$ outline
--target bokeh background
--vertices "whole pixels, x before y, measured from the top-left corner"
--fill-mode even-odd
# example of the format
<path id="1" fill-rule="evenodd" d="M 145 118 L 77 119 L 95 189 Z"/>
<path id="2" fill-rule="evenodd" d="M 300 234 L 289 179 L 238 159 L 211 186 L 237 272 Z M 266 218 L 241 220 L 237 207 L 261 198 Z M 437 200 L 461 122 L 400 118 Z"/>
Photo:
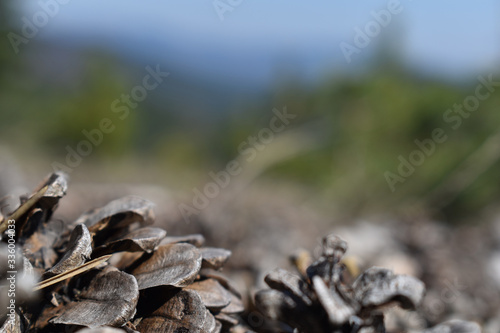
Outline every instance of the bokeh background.
<path id="1" fill-rule="evenodd" d="M 348 62 L 340 47 L 342 42 L 353 45 L 356 32 L 374 20 L 373 11 L 387 10 L 389 1 L 356 2 L 236 1 L 231 5 L 207 1 L 195 4 L 177 1 L 139 3 L 132 1 L 2 2 L 2 35 L 0 68 L 1 140 L 20 167 L 31 174 L 51 172 L 53 161 L 64 162 L 68 146 L 75 148 L 84 137 L 82 131 L 97 128 L 102 117 L 112 118 L 111 103 L 141 82 L 147 66 L 160 65 L 170 76 L 128 115 L 70 174 L 75 181 L 154 183 L 167 187 L 190 201 L 194 189 L 209 181 L 208 172 L 223 170 L 227 162 L 239 157 L 238 146 L 268 124 L 273 109 L 285 107 L 298 118 L 245 168 L 252 174 L 245 186 L 260 183 L 272 189 L 273 185 L 293 186 L 305 204 L 329 209 L 342 216 L 360 216 L 411 207 L 438 214 L 443 220 L 456 221 L 472 216 L 498 201 L 500 170 L 495 156 L 485 167 L 469 170 L 467 186 L 450 186 L 455 170 L 497 132 L 500 119 L 499 94 L 493 93 L 433 154 L 393 193 L 384 178 L 385 171 L 397 172 L 399 154 L 406 157 L 416 148 L 414 140 L 429 138 L 433 128 L 446 126 L 443 120 L 444 112 L 473 92 L 478 83 L 477 77 L 496 73 L 500 59 L 500 38 L 499 3 L 495 1 L 399 1 L 400 12 Z M 28 20 L 38 28 L 32 36 L 13 46 L 9 32 L 22 36 Z M 437 194 L 447 196 L 436 213 L 434 205 Z M 40 15 L 40 11 L 49 13 L 46 23 Z"/>
<path id="2" fill-rule="evenodd" d="M 112 119 L 115 128 L 70 170 L 70 191 L 54 217 L 71 222 L 82 212 L 128 194 L 142 195 L 157 204 L 158 222 L 171 234 L 203 232 L 209 244 L 232 249 L 233 258 L 229 265 L 250 289 L 262 283 L 262 273 L 284 263 L 291 251 L 303 246 L 318 254 L 320 238 L 334 228 L 349 241 L 351 253 L 360 265 L 377 264 L 419 277 L 427 284 L 431 299 L 443 303 L 441 291 L 456 278 L 467 287 L 432 320 L 438 322 L 453 313 L 464 319 L 489 322 L 490 332 L 500 331 L 500 224 L 498 204 L 500 197 L 500 79 L 500 2 L 494 0 L 472 1 L 295 1 L 230 0 L 198 1 L 94 1 L 43 0 L 27 2 L 0 0 L 0 190 L 4 212 L 17 203 L 17 195 L 29 193 L 44 176 L 53 171 L 55 163 L 65 164 L 69 149 L 75 150 L 86 138 L 83 132 L 98 129 L 103 118 Z M 428 140 L 436 128 L 443 128 L 448 138 L 392 190 L 386 179 L 387 171 L 397 175 L 400 161 L 419 149 L 414 140 Z M 110 105 L 142 83 L 148 66 L 170 74 L 121 120 Z M 488 77 L 495 83 L 489 96 L 453 130 L 443 116 L 457 104 L 461 104 Z M 232 160 L 238 162 L 242 170 L 201 209 L 194 207 L 197 196 Z M 267 143 L 252 143 L 249 138 L 268 128 L 275 111 L 285 109 L 296 117 Z M 341 47 L 360 40 L 360 32 L 370 28 L 393 5 L 398 10 L 347 59 Z M 241 144 L 257 153 L 250 162 L 242 151 Z M 182 215 L 181 204 L 196 208 L 196 214 Z"/>

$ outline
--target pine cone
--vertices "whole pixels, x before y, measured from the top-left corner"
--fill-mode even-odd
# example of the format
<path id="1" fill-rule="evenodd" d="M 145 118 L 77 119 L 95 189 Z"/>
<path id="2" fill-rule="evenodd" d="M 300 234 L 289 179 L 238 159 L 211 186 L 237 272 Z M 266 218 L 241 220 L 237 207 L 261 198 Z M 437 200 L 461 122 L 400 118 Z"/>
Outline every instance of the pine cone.
<path id="1" fill-rule="evenodd" d="M 329 235 L 323 239 L 323 254 L 315 263 L 304 265 L 309 256 L 303 254 L 294 262 L 302 276 L 292 274 L 282 269 L 276 269 L 265 277 L 265 281 L 271 289 L 260 291 L 255 296 L 256 307 L 267 317 L 279 323 L 280 330 L 287 332 L 318 333 L 386 333 L 383 310 L 394 303 L 407 310 L 415 310 L 420 303 L 425 293 L 425 285 L 419 280 L 410 276 L 393 274 L 391 270 L 373 267 L 360 274 L 352 283 L 348 283 L 348 275 L 341 260 L 347 249 L 347 243 L 337 236 Z M 479 326 L 475 323 L 452 321 L 422 332 L 423 333 L 445 332 L 452 333 L 466 332 L 471 333 L 480 332 Z"/>
<path id="2" fill-rule="evenodd" d="M 16 265 L 20 267 L 21 259 L 24 263 L 15 278 L 19 281 L 31 276 L 31 283 L 23 285 L 26 297 L 14 297 L 15 309 L 9 312 L 0 332 L 71 332 L 81 330 L 85 332 L 226 332 L 239 323 L 235 315 L 243 310 L 240 296 L 225 278 L 218 273 L 231 254 L 228 250 L 203 247 L 204 239 L 202 235 L 190 235 L 183 237 L 166 237 L 166 230 L 150 226 L 154 220 L 152 203 L 138 197 L 131 196 L 113 201 L 101 208 L 87 212 L 70 225 L 50 218 L 67 189 L 66 175 L 55 172 L 43 182 L 29 198 L 21 198 L 22 203 L 14 212 L 1 220 L 2 243 L 6 251 L 11 237 L 15 241 L 17 256 Z M 7 285 L 2 291 L 2 300 L 9 300 Z M 2 276 L 15 269 L 0 266 Z M 9 228 L 8 220 L 15 220 L 15 234 Z M 41 277 L 42 282 L 36 283 L 34 276 Z"/>

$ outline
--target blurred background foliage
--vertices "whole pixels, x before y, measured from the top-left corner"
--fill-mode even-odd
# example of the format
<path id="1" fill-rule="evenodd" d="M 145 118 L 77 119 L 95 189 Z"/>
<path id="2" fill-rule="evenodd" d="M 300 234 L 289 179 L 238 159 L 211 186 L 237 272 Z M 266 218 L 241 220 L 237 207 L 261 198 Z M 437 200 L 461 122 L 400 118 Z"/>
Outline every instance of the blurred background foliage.
<path id="1" fill-rule="evenodd" d="M 230 102 L 224 102 L 228 87 L 215 87 L 209 82 L 198 81 L 189 76 L 173 75 L 164 86 L 154 91 L 123 121 L 115 122 L 117 129 L 106 138 L 72 175 L 77 178 L 89 167 L 102 178 L 120 181 L 147 181 L 166 185 L 178 191 L 189 193 L 193 187 L 205 184 L 208 171 L 222 170 L 229 161 L 238 157 L 238 147 L 250 135 L 256 135 L 261 128 L 268 126 L 272 109 L 286 107 L 289 112 L 298 116 L 287 129 L 291 145 L 300 145 L 306 137 L 311 143 L 292 157 L 273 160 L 260 172 L 257 181 L 292 184 L 303 191 L 305 201 L 352 216 L 361 216 L 368 213 L 403 210 L 408 208 L 435 214 L 448 221 L 462 220 L 482 209 L 496 204 L 500 198 L 500 168 L 498 162 L 474 177 L 472 185 L 453 194 L 445 206 L 436 206 L 431 193 L 448 182 L 452 172 L 498 130 L 500 95 L 495 93 L 454 132 L 443 120 L 444 112 L 473 92 L 478 83 L 475 77 L 452 82 L 423 75 L 401 64 L 396 53 L 387 58 L 388 49 L 382 44 L 364 71 L 354 74 L 331 74 L 314 83 L 305 82 L 294 75 L 278 81 L 270 87 Z M 30 41 L 21 55 L 15 55 L 7 42 L 0 44 L 0 108 L 2 115 L 0 138 L 6 143 L 20 162 L 33 164 L 49 173 L 51 160 L 64 161 L 67 146 L 75 147 L 83 139 L 82 130 L 97 128 L 103 117 L 117 118 L 110 112 L 110 104 L 143 79 L 145 65 L 96 48 L 73 49 L 36 39 Z M 437 145 L 435 153 L 392 193 L 384 177 L 386 171 L 397 172 L 399 154 L 406 158 L 417 147 L 413 140 L 430 138 L 433 128 L 444 128 L 449 139 L 445 143 Z M 8 13 L 7 3 L 3 2 L 0 22 L 3 36 L 13 29 L 6 25 Z M 203 97 L 199 92 L 211 89 L 215 91 Z M 278 150 L 273 143 L 265 147 L 269 151 Z M 250 162 L 246 168 L 256 167 Z"/>

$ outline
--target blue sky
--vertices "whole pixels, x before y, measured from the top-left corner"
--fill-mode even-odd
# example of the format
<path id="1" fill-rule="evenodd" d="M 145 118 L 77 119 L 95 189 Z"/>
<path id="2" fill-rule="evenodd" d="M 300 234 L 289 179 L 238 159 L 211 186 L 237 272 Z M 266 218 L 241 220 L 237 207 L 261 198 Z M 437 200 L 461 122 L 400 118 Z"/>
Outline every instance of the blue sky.
<path id="1" fill-rule="evenodd" d="M 373 37 L 374 41 L 348 64 L 342 56 L 339 45 L 343 41 L 352 44 L 355 27 L 363 28 L 372 19 L 371 12 L 387 8 L 388 1 L 367 0 L 363 1 L 317 1 L 277 0 L 273 1 L 253 0 L 244 0 L 230 12 L 226 12 L 222 22 L 214 8 L 212 0 L 198 1 L 150 1 L 112 0 L 105 1 L 88 0 L 79 2 L 72 1 L 60 7 L 59 12 L 40 33 L 41 38 L 54 38 L 61 37 L 112 46 L 114 41 L 130 48 L 130 52 L 150 56 L 157 54 L 158 59 L 172 58 L 194 71 L 207 75 L 219 75 L 237 78 L 253 78 L 257 80 L 268 80 L 277 66 L 287 62 L 313 75 L 361 65 L 365 56 L 370 53 L 380 36 Z M 393 16 L 390 25 L 382 30 L 398 34 L 397 46 L 405 61 L 416 68 L 446 76 L 474 75 L 497 68 L 500 60 L 500 2 L 495 0 L 467 1 L 442 0 L 438 1 L 401 0 L 402 13 Z M 28 18 L 40 8 L 38 2 L 30 2 L 23 12 Z"/>

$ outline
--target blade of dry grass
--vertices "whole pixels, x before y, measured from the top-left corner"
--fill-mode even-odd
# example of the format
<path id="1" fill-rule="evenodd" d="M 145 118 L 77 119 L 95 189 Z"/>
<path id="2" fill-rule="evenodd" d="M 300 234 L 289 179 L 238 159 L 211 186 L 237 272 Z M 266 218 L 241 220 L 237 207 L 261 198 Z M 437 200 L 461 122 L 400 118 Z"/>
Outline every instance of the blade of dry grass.
<path id="1" fill-rule="evenodd" d="M 30 197 L 27 201 L 20 206 L 9 216 L 3 219 L 0 223 L 0 233 L 3 233 L 8 227 L 8 220 L 17 220 L 23 215 L 27 212 L 43 197 L 47 190 L 48 190 L 49 186 L 45 186 L 36 193 Z"/>
<path id="2" fill-rule="evenodd" d="M 39 290 L 47 287 L 67 279 L 80 274 L 93 268 L 103 263 L 109 259 L 113 255 L 104 255 L 106 256 L 99 257 L 71 270 L 61 274 L 57 275 L 45 280 L 38 283 L 33 289 L 33 291 Z"/>

